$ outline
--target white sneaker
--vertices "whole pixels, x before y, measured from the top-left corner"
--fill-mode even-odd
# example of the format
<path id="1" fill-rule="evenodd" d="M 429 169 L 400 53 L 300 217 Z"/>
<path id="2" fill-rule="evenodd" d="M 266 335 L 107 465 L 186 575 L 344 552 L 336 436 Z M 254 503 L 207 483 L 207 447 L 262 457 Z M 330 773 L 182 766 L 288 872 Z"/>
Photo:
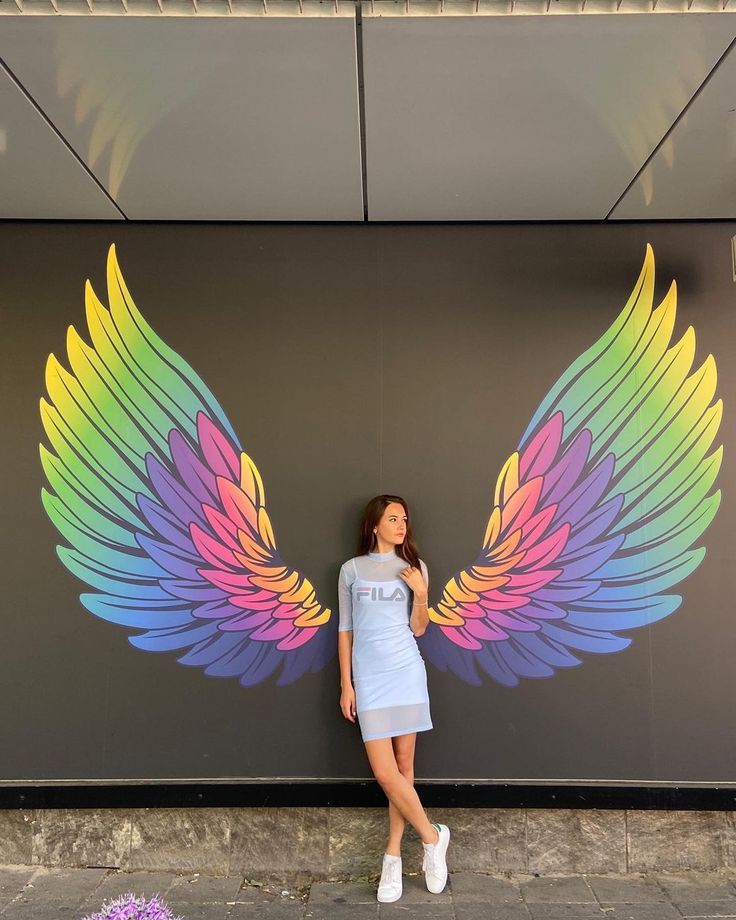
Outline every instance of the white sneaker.
<path id="1" fill-rule="evenodd" d="M 385 853 L 383 859 L 382 873 L 377 892 L 377 901 L 384 903 L 389 903 L 398 900 L 402 894 L 402 862 L 401 857 L 395 857 Z"/>
<path id="2" fill-rule="evenodd" d="M 446 862 L 446 854 L 450 838 L 449 828 L 445 825 L 436 823 L 432 825 L 438 829 L 439 839 L 435 844 L 423 844 L 424 853 L 422 868 L 425 874 L 425 880 L 427 887 L 430 892 L 438 894 L 442 892 L 446 884 L 448 872 Z"/>

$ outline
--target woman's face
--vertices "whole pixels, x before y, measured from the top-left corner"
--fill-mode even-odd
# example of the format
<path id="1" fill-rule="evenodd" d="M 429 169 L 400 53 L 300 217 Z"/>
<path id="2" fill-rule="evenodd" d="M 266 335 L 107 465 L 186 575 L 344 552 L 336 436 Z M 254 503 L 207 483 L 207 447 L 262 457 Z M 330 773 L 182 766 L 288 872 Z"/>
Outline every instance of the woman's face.
<path id="1" fill-rule="evenodd" d="M 403 507 L 400 503 L 393 502 L 388 504 L 377 526 L 377 535 L 381 537 L 385 542 L 397 545 L 401 544 L 405 538 L 407 526 L 407 517 Z"/>

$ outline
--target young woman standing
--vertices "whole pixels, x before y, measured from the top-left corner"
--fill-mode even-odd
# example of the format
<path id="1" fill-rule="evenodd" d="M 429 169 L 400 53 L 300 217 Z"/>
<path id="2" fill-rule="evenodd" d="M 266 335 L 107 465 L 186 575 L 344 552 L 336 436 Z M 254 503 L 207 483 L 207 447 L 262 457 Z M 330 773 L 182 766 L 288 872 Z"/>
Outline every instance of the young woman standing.
<path id="1" fill-rule="evenodd" d="M 418 556 L 413 538 L 408 506 L 400 496 L 380 495 L 369 501 L 362 515 L 358 555 L 342 565 L 338 581 L 339 610 L 338 647 L 341 678 L 340 707 L 345 718 L 355 723 L 356 713 L 372 772 L 389 800 L 389 833 L 377 895 L 378 902 L 396 901 L 402 894 L 401 840 L 407 820 L 422 838 L 424 852 L 423 867 L 427 889 L 436 894 L 444 889 L 447 877 L 446 854 L 450 836 L 447 825 L 430 823 L 413 785 L 416 733 L 432 729 L 425 667 L 415 637 L 423 634 L 428 624 L 428 575 L 426 565 Z"/>

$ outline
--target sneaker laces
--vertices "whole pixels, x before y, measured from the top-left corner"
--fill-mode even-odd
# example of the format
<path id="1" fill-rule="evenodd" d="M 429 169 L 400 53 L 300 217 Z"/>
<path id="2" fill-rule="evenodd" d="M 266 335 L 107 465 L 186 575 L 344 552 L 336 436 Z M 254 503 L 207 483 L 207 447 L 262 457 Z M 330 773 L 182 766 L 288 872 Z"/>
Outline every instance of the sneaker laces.
<path id="1" fill-rule="evenodd" d="M 394 859 L 390 860 L 384 860 L 381 882 L 383 884 L 399 884 L 401 880 L 401 863 L 397 860 Z"/>

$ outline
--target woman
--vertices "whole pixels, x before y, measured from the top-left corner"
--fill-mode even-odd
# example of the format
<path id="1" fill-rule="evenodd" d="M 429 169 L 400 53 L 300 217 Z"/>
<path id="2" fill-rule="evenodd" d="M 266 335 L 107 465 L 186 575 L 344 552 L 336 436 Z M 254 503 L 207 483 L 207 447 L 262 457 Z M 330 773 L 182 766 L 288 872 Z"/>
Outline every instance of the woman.
<path id="1" fill-rule="evenodd" d="M 416 733 L 432 729 L 425 666 L 414 637 L 422 635 L 428 626 L 428 575 L 425 563 L 417 557 L 407 503 L 399 496 L 381 495 L 372 499 L 363 511 L 358 556 L 342 564 L 338 581 L 339 608 L 338 647 L 341 678 L 341 709 L 344 717 L 354 723 L 357 715 L 370 766 L 389 800 L 389 834 L 377 896 L 378 902 L 396 901 L 402 894 L 400 845 L 406 821 L 410 822 L 422 839 L 424 851 L 423 868 L 428 891 L 441 893 L 447 880 L 446 853 L 450 835 L 447 825 L 430 823 L 413 785 Z"/>

